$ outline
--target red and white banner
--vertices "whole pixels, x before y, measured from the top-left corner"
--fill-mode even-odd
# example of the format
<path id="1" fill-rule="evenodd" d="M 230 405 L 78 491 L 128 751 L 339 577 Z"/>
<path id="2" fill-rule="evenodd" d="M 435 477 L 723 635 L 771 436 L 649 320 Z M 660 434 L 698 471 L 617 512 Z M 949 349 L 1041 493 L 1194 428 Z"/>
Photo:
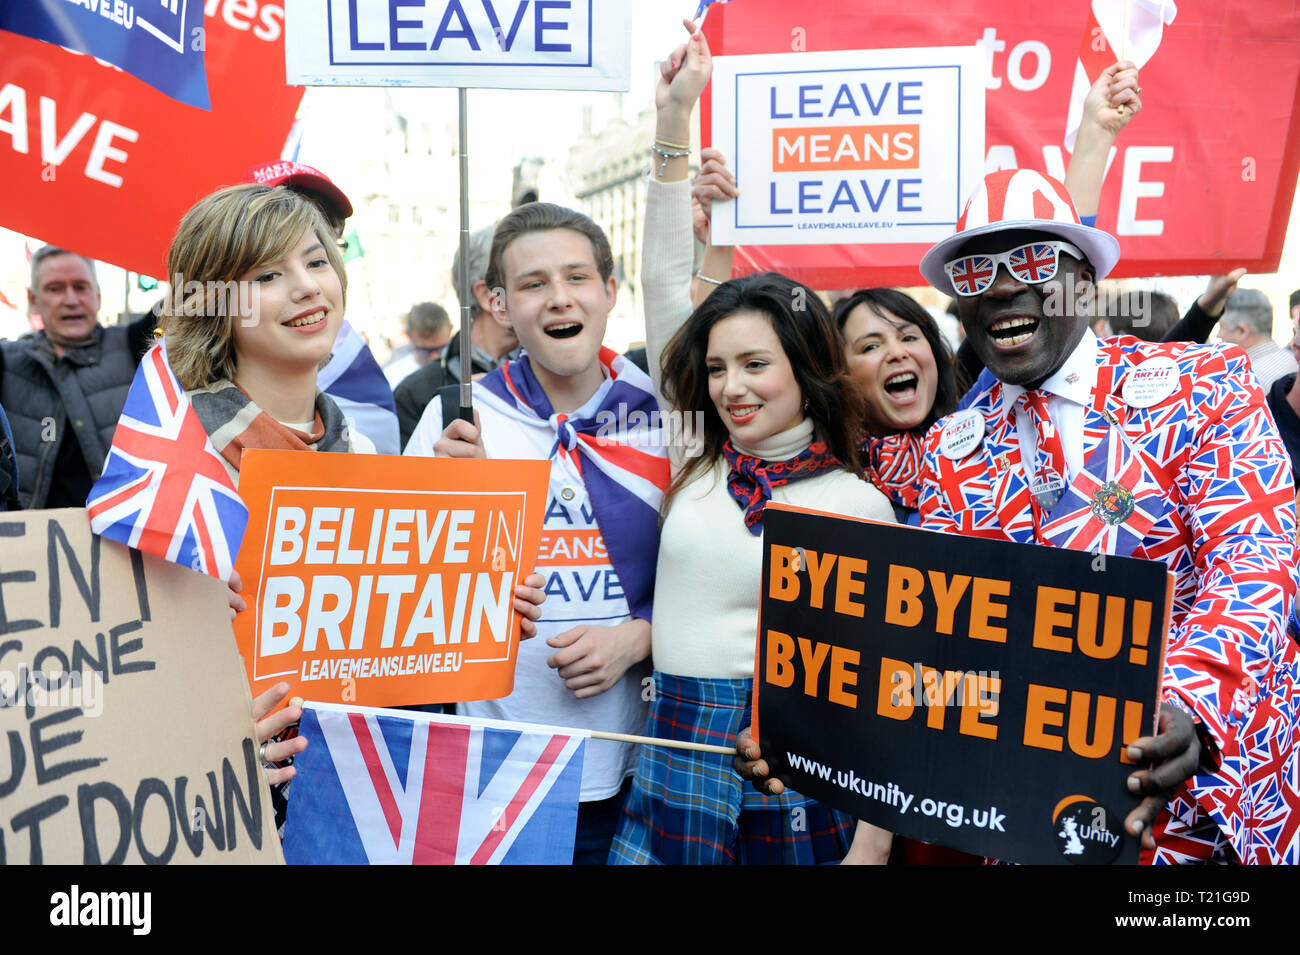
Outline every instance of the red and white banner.
<path id="1" fill-rule="evenodd" d="M 182 215 L 197 199 L 221 186 L 237 183 L 247 165 L 279 156 L 304 90 L 285 85 L 284 14 L 281 0 L 205 0 L 204 28 L 185 40 L 204 47 L 211 111 L 181 104 L 125 72 L 57 46 L 0 31 L 0 182 L 4 183 L 0 225 L 109 263 L 153 276 L 163 275 L 166 250 Z"/>
<path id="2" fill-rule="evenodd" d="M 1291 0 L 1182 0 L 1172 23 L 1164 25 L 1158 53 L 1141 69 L 1144 109 L 1121 135 L 1103 188 L 1097 225 L 1119 237 L 1123 254 L 1113 276 L 1216 273 L 1241 265 L 1257 273 L 1277 270 L 1300 165 L 1300 8 Z M 826 0 L 794 9 L 784 0 L 736 0 L 711 6 L 704 28 L 715 55 L 978 44 L 987 58 L 986 169 L 1033 168 L 1062 179 L 1070 157 L 1065 148 L 1066 118 L 1083 37 L 1093 12 L 1088 0 L 1046 5 L 1038 0 L 989 0 L 961 5 L 921 0 L 901 8 L 858 0 Z M 780 246 L 741 247 L 736 258 L 738 270 L 775 269 L 821 289 L 924 284 L 917 267 L 927 244 Z M 707 146 L 711 122 L 708 90 L 701 120 Z"/>

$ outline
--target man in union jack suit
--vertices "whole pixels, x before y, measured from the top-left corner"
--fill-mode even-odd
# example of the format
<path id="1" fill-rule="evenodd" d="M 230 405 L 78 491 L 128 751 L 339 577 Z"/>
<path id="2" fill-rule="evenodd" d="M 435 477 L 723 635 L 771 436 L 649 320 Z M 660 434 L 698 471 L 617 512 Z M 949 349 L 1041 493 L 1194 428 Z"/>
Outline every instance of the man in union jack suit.
<path id="1" fill-rule="evenodd" d="M 1284 627 L 1294 590 L 1296 523 L 1290 462 L 1244 352 L 1235 346 L 1149 343 L 1128 336 L 1098 341 L 1078 291 L 1107 275 L 1119 258 L 1118 241 L 1101 230 L 1082 225 L 1063 185 L 1027 169 L 991 173 L 964 210 L 954 235 L 932 247 L 920 267 L 932 285 L 956 298 L 965 334 L 996 380 L 967 409 L 939 422 L 928 434 L 920 505 L 924 527 L 958 533 L 1164 561 L 1175 579 L 1157 735 L 1134 741 L 1143 767 L 1130 776 L 1130 790 L 1145 797 L 1125 822 L 1128 832 L 1142 837 L 1144 862 L 1225 861 L 1287 863 L 1300 862 L 1300 729 L 1300 662 Z"/>

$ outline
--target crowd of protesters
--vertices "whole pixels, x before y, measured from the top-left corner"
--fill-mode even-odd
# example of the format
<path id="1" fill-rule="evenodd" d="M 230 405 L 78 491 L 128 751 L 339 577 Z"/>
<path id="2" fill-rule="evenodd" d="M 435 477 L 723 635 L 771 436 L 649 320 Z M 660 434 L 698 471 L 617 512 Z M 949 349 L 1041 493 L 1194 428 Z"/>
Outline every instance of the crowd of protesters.
<path id="1" fill-rule="evenodd" d="M 437 303 L 414 304 L 406 318 L 409 347 L 385 370 L 405 455 L 550 460 L 546 532 L 593 532 L 605 542 L 592 566 L 607 576 L 600 593 L 566 591 L 543 560 L 515 596 L 526 630 L 512 696 L 457 706 L 462 714 L 739 746 L 738 756 L 592 741 L 583 767 L 575 863 L 777 863 L 975 861 L 934 853 L 785 788 L 749 736 L 764 506 L 770 501 L 956 533 L 1070 547 L 1047 532 L 1063 490 L 1097 446 L 1126 373 L 1150 360 L 1174 367 L 1182 384 L 1163 398 L 1186 424 L 1173 442 L 1156 435 L 1149 407 L 1134 400 L 1125 429 L 1133 457 L 1166 489 L 1164 510 L 1128 554 L 1166 562 L 1176 580 L 1158 732 L 1130 743 L 1137 763 L 1129 787 L 1141 800 L 1126 822 L 1151 862 L 1300 862 L 1300 833 L 1290 819 L 1300 806 L 1297 647 L 1286 626 L 1296 578 L 1294 497 L 1300 452 L 1300 339 L 1277 347 L 1267 298 L 1239 285 L 1243 269 L 1216 277 L 1185 315 L 1161 293 L 1097 296 L 1092 310 L 1050 319 L 1043 303 L 1052 280 L 1065 276 L 1091 287 L 1116 266 L 1119 242 L 1093 224 L 1107 149 L 1141 107 L 1136 69 L 1117 62 L 1089 93 L 1074 160 L 1063 184 L 1027 169 L 988 175 L 956 231 L 922 259 L 922 275 L 952 300 L 966 338 L 955 354 L 932 313 L 899 289 L 857 289 L 828 307 L 815 291 L 777 273 L 735 276 L 732 249 L 708 244 L 711 204 L 738 194 L 723 154 L 707 149 L 693 181 L 689 170 L 691 114 L 712 73 L 707 42 L 695 30 L 662 64 L 647 195 L 642 284 L 647 336 L 643 367 L 603 346 L 607 319 L 619 293 L 608 237 L 587 215 L 545 203 L 524 204 L 469 241 L 469 326 L 458 329 Z M 295 163 L 267 163 L 197 203 L 182 220 L 167 261 L 176 292 L 131 325 L 103 328 L 93 262 L 51 246 L 33 255 L 30 302 L 44 329 L 0 348 L 0 509 L 83 506 L 102 465 L 133 374 L 155 337 L 235 483 L 246 447 L 349 452 L 379 444 L 317 376 L 344 333 L 346 278 L 339 246 L 351 203 L 321 172 Z M 662 410 L 702 423 L 681 442 L 650 434 L 659 451 L 637 476 L 622 473 L 617 455 L 584 463 L 604 414 Z M 275 785 L 293 776 L 292 757 L 311 741 L 281 734 L 299 715 L 282 683 L 254 703 L 263 757 Z M 203 281 L 249 283 L 260 321 L 243 323 L 204 296 Z M 985 418 L 985 439 L 958 456 L 945 441 L 947 421 L 961 407 Z M 470 335 L 475 422 L 459 419 L 447 391 L 461 380 L 460 336 Z M 1026 251 L 1052 259 L 1045 276 L 1016 265 Z M 1013 473 L 991 489 L 989 460 L 1000 452 Z M 245 610 L 238 577 L 230 578 L 231 615 Z M 1233 491 L 1243 473 L 1254 474 L 1254 499 Z M 707 245 L 702 267 L 694 272 L 692 235 Z M 1271 509 L 1269 521 L 1252 522 L 1243 504 Z M 1044 199 L 1027 212 L 1015 197 L 1028 191 Z M 1204 345 L 1217 323 L 1224 345 Z"/>

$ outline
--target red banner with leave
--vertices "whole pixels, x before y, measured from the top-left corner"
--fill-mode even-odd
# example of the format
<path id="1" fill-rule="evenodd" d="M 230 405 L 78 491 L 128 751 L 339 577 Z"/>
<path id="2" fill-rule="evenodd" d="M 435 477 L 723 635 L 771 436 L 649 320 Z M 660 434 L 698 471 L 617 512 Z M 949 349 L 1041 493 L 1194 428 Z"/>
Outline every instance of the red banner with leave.
<path id="1" fill-rule="evenodd" d="M 205 0 L 205 28 L 186 39 L 204 47 L 211 108 L 210 112 L 175 101 L 125 72 L 60 47 L 0 31 L 0 182 L 4 183 L 0 225 L 112 264 L 154 276 L 163 275 L 166 250 L 182 215 L 196 200 L 220 186 L 236 183 L 250 164 L 279 156 L 304 90 L 285 85 L 283 4 L 257 0 Z"/>
<path id="2" fill-rule="evenodd" d="M 1144 108 L 1119 138 L 1103 189 L 1097 225 L 1118 236 L 1124 253 L 1112 276 L 1218 273 L 1241 265 L 1257 273 L 1277 270 L 1300 165 L 1300 7 L 1291 0 L 1181 0 L 1156 54 L 1141 70 Z M 899 5 L 878 0 L 830 0 L 793 7 L 784 0 L 733 0 L 710 7 L 704 30 L 715 55 L 980 44 L 988 59 L 986 168 L 1034 168 L 1062 179 L 1069 157 L 1063 143 L 1074 73 L 1090 25 L 1088 0 L 1044 5 L 1040 0 L 983 0 L 959 5 L 931 0 Z M 926 245 L 748 246 L 737 251 L 737 270 L 776 270 L 822 289 L 924 284 L 917 267 Z M 709 142 L 711 120 L 707 90 L 701 119 L 705 145 Z"/>

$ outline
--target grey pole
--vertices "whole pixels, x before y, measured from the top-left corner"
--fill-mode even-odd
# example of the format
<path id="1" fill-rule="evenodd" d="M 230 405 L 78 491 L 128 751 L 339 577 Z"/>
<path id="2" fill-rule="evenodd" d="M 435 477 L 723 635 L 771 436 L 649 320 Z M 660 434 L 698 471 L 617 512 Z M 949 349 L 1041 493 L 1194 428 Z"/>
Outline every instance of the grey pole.
<path id="1" fill-rule="evenodd" d="M 472 292 L 469 267 L 469 240 L 468 154 L 467 145 L 467 88 L 461 87 L 459 91 L 459 146 L 460 266 L 457 278 L 461 308 L 460 345 L 460 377 L 459 418 L 473 424 L 472 399 L 472 347 L 470 329 L 472 319 L 471 298 Z"/>

